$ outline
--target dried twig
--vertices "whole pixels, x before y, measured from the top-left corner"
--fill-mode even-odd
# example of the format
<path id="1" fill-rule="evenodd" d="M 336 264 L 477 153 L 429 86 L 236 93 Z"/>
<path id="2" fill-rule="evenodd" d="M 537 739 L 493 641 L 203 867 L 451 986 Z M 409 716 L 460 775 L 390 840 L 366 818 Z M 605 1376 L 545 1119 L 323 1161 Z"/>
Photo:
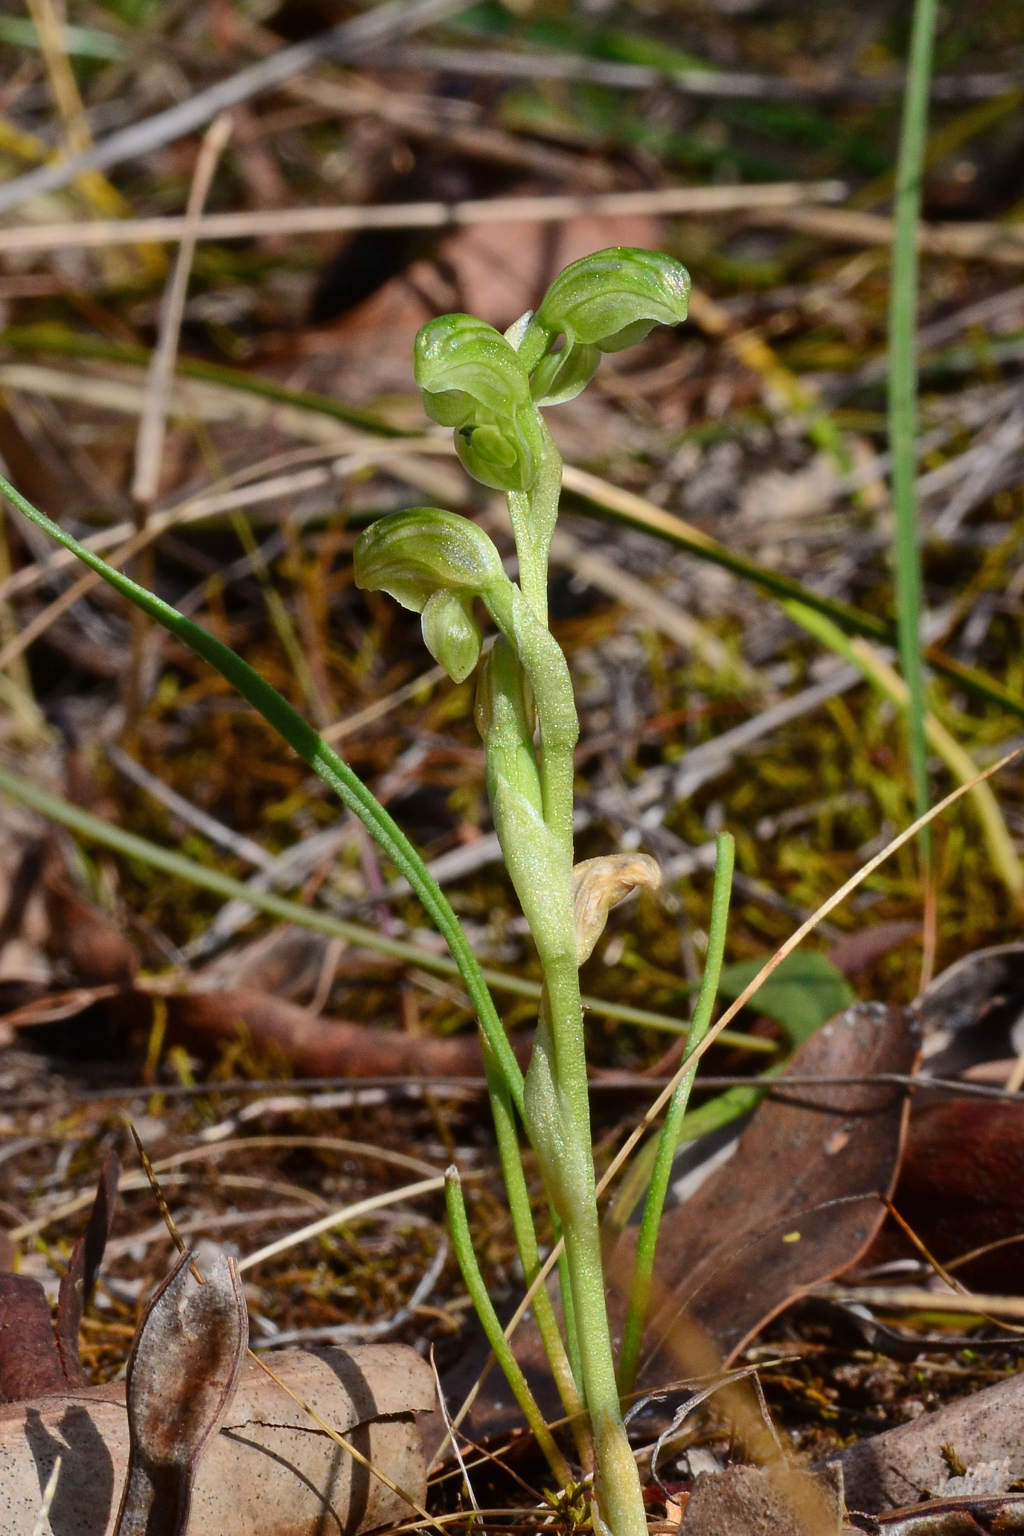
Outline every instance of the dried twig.
<path id="1" fill-rule="evenodd" d="M 439 228 L 497 222 L 558 221 L 584 215 L 623 216 L 693 213 L 716 214 L 758 209 L 786 209 L 795 205 L 842 200 L 847 190 L 843 183 L 834 180 L 803 183 L 787 182 L 735 186 L 683 187 L 575 196 L 527 196 L 461 201 L 301 208 L 206 215 L 195 224 L 196 239 L 245 239 L 265 235 L 295 235 L 349 231 L 370 228 Z M 0 251 L 50 250 L 55 246 L 77 248 L 183 240 L 190 228 L 186 216 L 19 227 L 0 230 Z M 837 214 L 837 218 L 873 219 L 877 216 Z M 0 193 L 0 212 L 4 205 L 4 192 L 17 183 L 7 183 Z M 980 227 L 959 225 L 952 228 L 959 231 Z"/>
<path id="2" fill-rule="evenodd" d="M 239 1263 L 239 1272 L 243 1272 L 286 1250 L 336 1227 L 402 1200 L 444 1189 L 445 1180 L 443 1174 L 394 1190 L 386 1191 L 337 1210 L 250 1254 Z"/>
<path id="3" fill-rule="evenodd" d="M 326 58 L 353 59 L 361 57 L 370 47 L 390 38 L 406 36 L 464 8 L 465 0 L 390 0 L 309 40 L 284 49 L 170 108 L 109 136 L 88 150 L 5 183 L 0 192 L 0 214 L 31 198 L 66 185 L 86 170 L 107 168 L 148 153 L 201 128 L 220 112 L 278 86 Z"/>
<path id="4" fill-rule="evenodd" d="M 863 76 L 814 80 L 710 69 L 662 69 L 638 64 L 614 62 L 570 54 L 532 54 L 507 51 L 411 45 L 376 49 L 367 61 L 375 66 L 437 70 L 449 73 L 508 79 L 546 79 L 581 80 L 628 89 L 648 90 L 666 83 L 687 95 L 740 99 L 814 100 L 855 99 L 876 100 L 901 93 L 904 82 L 900 74 L 875 79 Z M 938 76 L 932 83 L 932 95 L 939 100 L 982 100 L 1003 94 L 1021 83 L 1021 75 L 1010 73 Z"/>
<path id="5" fill-rule="evenodd" d="M 212 123 L 204 138 L 193 176 L 185 216 L 185 227 L 180 242 L 176 261 L 161 304 L 158 340 L 152 354 L 146 388 L 146 396 L 138 428 L 131 494 L 145 519 L 157 495 L 161 471 L 169 400 L 174 377 L 180 330 L 196 245 L 196 232 L 218 163 L 232 132 L 232 117 L 223 112 Z"/>
<path id="6" fill-rule="evenodd" d="M 1024 1320 L 1024 1297 L 988 1295 L 975 1293 L 947 1292 L 907 1286 L 847 1286 L 831 1284 L 820 1287 L 814 1294 L 830 1300 L 899 1310 L 980 1314 L 991 1314 Z"/>
<path id="7" fill-rule="evenodd" d="M 1024 266 L 1024 244 L 1019 223 L 919 223 L 916 236 L 917 250 L 928 254 L 989 261 L 997 265 Z M 895 222 L 887 216 L 853 210 L 784 208 L 751 209 L 747 221 L 764 226 L 788 228 L 844 244 L 891 247 Z"/>

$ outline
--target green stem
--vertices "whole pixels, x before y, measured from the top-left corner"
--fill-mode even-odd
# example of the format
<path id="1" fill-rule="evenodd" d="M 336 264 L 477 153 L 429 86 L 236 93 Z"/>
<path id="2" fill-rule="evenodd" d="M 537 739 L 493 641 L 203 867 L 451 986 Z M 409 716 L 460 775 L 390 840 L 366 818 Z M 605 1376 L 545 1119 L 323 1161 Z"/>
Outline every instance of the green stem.
<path id="1" fill-rule="evenodd" d="M 361 820 L 412 887 L 447 942 L 477 1012 L 482 1031 L 490 1043 L 518 1110 L 523 1111 L 523 1077 L 475 956 L 452 909 L 413 845 L 354 772 L 272 686 L 226 645 L 94 554 L 34 507 L 0 475 L 0 490 L 17 509 L 80 559 L 118 591 L 172 633 L 224 676 L 259 712 Z"/>
<path id="2" fill-rule="evenodd" d="M 506 861 L 530 924 L 544 972 L 544 990 L 532 1060 L 526 1078 L 524 1119 L 565 1244 L 560 1273 L 570 1355 L 587 1406 L 594 1443 L 596 1500 L 601 1521 L 616 1536 L 646 1536 L 646 1518 L 638 1473 L 621 1417 L 605 1292 L 590 1126 L 589 1097 L 572 893 L 574 752 L 579 730 L 572 684 L 563 652 L 546 626 L 548 551 L 557 513 L 561 480 L 561 460 L 545 425 L 546 451 L 541 473 L 528 498 L 509 496 L 523 590 L 507 583 L 484 600 L 527 679 L 536 709 L 540 750 L 538 768 L 542 821 L 535 818 L 533 794 L 515 793 L 510 781 L 511 754 L 529 746 L 521 719 L 513 730 L 511 710 L 505 711 L 509 731 L 500 741 L 496 728 L 485 733 L 494 816 Z M 511 680 L 495 673 L 493 701 L 497 704 L 499 684 L 511 698 Z"/>
<path id="3" fill-rule="evenodd" d="M 621 1417 L 612 1349 L 601 1255 L 596 1198 L 581 1203 L 563 1225 L 573 1304 L 578 1322 L 578 1336 L 582 1370 L 594 1439 L 597 1501 L 602 1523 L 616 1536 L 647 1536 L 647 1523 L 638 1471 Z"/>
<path id="4" fill-rule="evenodd" d="M 898 641 L 903 675 L 909 691 L 908 730 L 916 816 L 924 815 L 929 807 L 928 752 L 924 728 L 926 706 L 920 631 L 922 584 L 915 487 L 917 418 L 916 316 L 918 276 L 917 227 L 919 220 L 928 116 L 930 76 L 936 17 L 936 0 L 915 0 L 908 72 L 896 179 L 895 222 L 889 318 L 889 436 L 892 455 L 892 486 L 896 528 L 895 543 Z M 920 840 L 923 867 L 930 869 L 930 835 L 923 830 Z"/>
<path id="5" fill-rule="evenodd" d="M 562 476 L 562 459 L 543 416 L 538 411 L 537 418 L 545 443 L 545 451 L 537 477 L 529 493 L 510 492 L 507 499 L 519 564 L 520 586 L 525 597 L 540 624 L 546 626 L 548 621 L 547 591 L 549 551 L 558 513 Z"/>
<path id="6" fill-rule="evenodd" d="M 527 1286 L 532 1285 L 541 1263 L 511 1096 L 485 1039 L 483 1043 L 484 1062 L 500 1158 L 514 1232 Z M 534 1294 L 533 1309 L 539 1332 L 574 1438 L 581 1463 L 588 1471 L 592 1465 L 593 1453 L 592 1440 L 572 1367 L 560 1334 L 553 1304 L 545 1284 Z"/>
<path id="7" fill-rule="evenodd" d="M 565 656 L 554 637 L 538 619 L 518 586 L 506 581 L 483 595 L 488 611 L 518 659 L 530 685 L 536 710 L 540 750 L 539 772 L 543 817 L 571 866 L 573 842 L 574 755 L 579 729 L 571 678 Z"/>
<path id="8" fill-rule="evenodd" d="M 655 1254 L 674 1157 L 697 1068 L 696 1062 L 671 1097 L 657 1148 L 657 1153 L 639 1232 L 619 1366 L 619 1389 L 624 1398 L 634 1391 L 650 1302 Z M 696 1010 L 686 1045 L 689 1056 L 704 1037 L 711 1022 L 723 962 L 735 851 L 734 839 L 727 833 L 719 835 L 706 962 Z"/>
<path id="9" fill-rule="evenodd" d="M 491 1348 L 504 1373 L 534 1436 L 560 1486 L 565 1487 L 571 1480 L 569 1468 L 547 1425 L 504 1333 L 479 1267 L 472 1242 L 458 1170 L 453 1166 L 447 1170 L 445 1192 L 450 1233 L 462 1274 Z"/>

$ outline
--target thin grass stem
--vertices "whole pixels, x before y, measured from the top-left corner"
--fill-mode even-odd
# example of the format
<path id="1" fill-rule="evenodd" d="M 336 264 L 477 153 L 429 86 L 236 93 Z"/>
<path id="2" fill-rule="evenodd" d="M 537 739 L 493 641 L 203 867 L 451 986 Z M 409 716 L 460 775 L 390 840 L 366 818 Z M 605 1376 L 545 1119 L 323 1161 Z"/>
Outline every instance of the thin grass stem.
<path id="1" fill-rule="evenodd" d="M 445 1193 L 450 1233 L 462 1274 L 488 1341 L 539 1446 L 560 1486 L 564 1486 L 571 1480 L 568 1466 L 548 1427 L 503 1331 L 478 1263 L 472 1242 L 458 1169 L 453 1166 L 446 1171 Z"/>
<path id="2" fill-rule="evenodd" d="M 895 223 L 889 314 L 889 382 L 888 420 L 892 465 L 892 488 L 895 519 L 895 562 L 897 625 L 901 666 L 909 695 L 907 714 L 909 749 L 916 817 L 924 816 L 929 807 L 928 754 L 925 726 L 926 703 L 920 630 L 922 607 L 922 579 L 917 517 L 915 442 L 918 428 L 916 339 L 919 262 L 916 237 L 920 213 L 928 117 L 929 91 L 936 16 L 936 0 L 915 0 L 908 72 L 896 176 Z M 919 837 L 922 876 L 926 889 L 932 879 L 931 835 L 926 827 Z"/>
<path id="3" fill-rule="evenodd" d="M 627 1397 L 634 1391 L 651 1297 L 656 1250 L 672 1166 L 697 1068 L 696 1060 L 672 1095 L 657 1146 L 657 1152 L 640 1226 L 618 1372 L 620 1396 Z M 705 967 L 683 1065 L 708 1032 L 716 999 L 724 956 L 736 845 L 731 834 L 723 833 L 717 838 L 717 855 Z"/>

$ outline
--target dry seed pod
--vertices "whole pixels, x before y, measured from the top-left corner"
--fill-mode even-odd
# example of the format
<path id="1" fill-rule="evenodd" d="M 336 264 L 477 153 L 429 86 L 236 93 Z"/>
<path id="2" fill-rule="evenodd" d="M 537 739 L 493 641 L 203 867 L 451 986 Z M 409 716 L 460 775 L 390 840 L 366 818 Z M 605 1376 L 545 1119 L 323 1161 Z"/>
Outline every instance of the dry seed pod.
<path id="1" fill-rule="evenodd" d="M 578 964 L 582 964 L 588 959 L 605 928 L 609 911 L 638 887 L 657 889 L 661 882 L 661 870 L 653 858 L 644 854 L 631 853 L 604 856 L 583 861 L 573 866 L 574 912 Z"/>
<path id="2" fill-rule="evenodd" d="M 115 1536 L 181 1536 L 187 1526 L 194 1479 L 201 1458 L 230 1404 L 249 1342 L 247 1308 L 233 1261 L 221 1258 L 201 1286 L 189 1271 L 194 1255 L 184 1253 L 150 1303 L 134 1342 L 127 1370 L 127 1400 L 130 1442 L 129 1464 Z"/>

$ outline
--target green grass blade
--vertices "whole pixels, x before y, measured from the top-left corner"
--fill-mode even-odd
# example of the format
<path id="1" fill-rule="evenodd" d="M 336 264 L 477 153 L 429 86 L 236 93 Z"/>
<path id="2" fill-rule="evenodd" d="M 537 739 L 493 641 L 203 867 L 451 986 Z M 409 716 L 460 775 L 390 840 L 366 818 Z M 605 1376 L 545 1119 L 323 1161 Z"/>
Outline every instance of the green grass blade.
<path id="1" fill-rule="evenodd" d="M 555 1476 L 563 1487 L 570 1479 L 569 1469 L 547 1425 L 502 1328 L 480 1269 L 473 1246 L 458 1170 L 453 1166 L 446 1171 L 445 1195 L 451 1239 L 463 1277 L 490 1346 L 531 1429 Z"/>
<path id="2" fill-rule="evenodd" d="M 163 626 L 224 676 L 359 818 L 412 887 L 447 943 L 520 1113 L 523 1100 L 523 1076 L 503 1028 L 477 960 L 450 905 L 410 841 L 349 766 L 266 680 L 221 641 L 84 547 L 29 503 L 17 490 L 0 475 L 0 492 L 22 513 L 80 559 L 131 602 Z"/>
<path id="3" fill-rule="evenodd" d="M 917 516 L 915 446 L 918 426 L 916 340 L 919 261 L 916 242 L 927 132 L 930 80 L 936 16 L 936 0 L 916 0 L 896 178 L 895 225 L 889 316 L 889 389 L 888 414 L 895 527 L 897 625 L 902 672 L 909 691 L 908 732 L 916 816 L 923 816 L 929 808 L 928 751 L 924 727 L 926 701 L 920 633 L 922 582 Z M 920 838 L 924 869 L 930 868 L 930 837 L 925 829 Z"/>
<path id="4" fill-rule="evenodd" d="M 697 1069 L 695 1063 L 691 1071 L 683 1078 L 668 1104 L 639 1232 L 618 1373 L 620 1395 L 626 1397 L 634 1391 L 652 1289 L 654 1262 L 672 1164 Z M 706 960 L 698 1001 L 687 1043 L 687 1057 L 704 1037 L 710 1025 L 722 969 L 735 855 L 735 840 L 727 833 L 719 835 Z"/>

